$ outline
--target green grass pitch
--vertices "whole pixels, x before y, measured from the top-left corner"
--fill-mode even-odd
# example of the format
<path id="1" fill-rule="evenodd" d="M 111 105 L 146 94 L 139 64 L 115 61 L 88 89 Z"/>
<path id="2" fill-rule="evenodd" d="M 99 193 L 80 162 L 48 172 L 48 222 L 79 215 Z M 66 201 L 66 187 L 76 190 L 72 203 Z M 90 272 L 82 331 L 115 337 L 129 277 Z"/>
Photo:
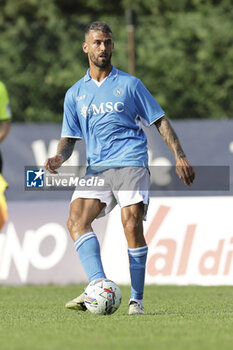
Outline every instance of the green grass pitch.
<path id="1" fill-rule="evenodd" d="M 75 312 L 64 308 L 65 302 L 76 296 L 83 291 L 84 286 L 71 286 L 62 287 L 48 286 L 0 287 L 0 350 L 36 350 L 97 349 L 141 350 L 145 349 L 172 350 L 204 350 L 208 349 L 215 350 L 233 350 L 233 287 L 167 286 L 146 286 L 144 303 L 146 315 L 128 316 L 128 300 L 130 288 L 126 286 L 121 287 L 123 298 L 120 309 L 114 314 L 109 316 L 94 315 L 89 312 Z"/>

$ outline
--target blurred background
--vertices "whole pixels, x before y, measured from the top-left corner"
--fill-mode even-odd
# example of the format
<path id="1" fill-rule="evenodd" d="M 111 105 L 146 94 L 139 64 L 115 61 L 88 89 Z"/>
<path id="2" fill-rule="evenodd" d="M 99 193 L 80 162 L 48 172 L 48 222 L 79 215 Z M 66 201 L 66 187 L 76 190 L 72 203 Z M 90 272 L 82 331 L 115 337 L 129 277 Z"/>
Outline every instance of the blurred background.
<path id="1" fill-rule="evenodd" d="M 85 75 L 88 65 L 87 58 L 82 49 L 85 28 L 91 21 L 100 20 L 108 22 L 113 31 L 115 46 L 113 65 L 140 78 L 165 111 L 171 120 L 185 150 L 198 175 L 198 166 L 205 166 L 209 169 L 205 178 L 206 185 L 215 177 L 217 168 L 225 167 L 223 180 L 219 174 L 216 180 L 220 186 L 206 191 L 198 186 L 192 190 L 183 187 L 178 191 L 171 191 L 173 178 L 170 173 L 174 160 L 170 151 L 154 128 L 147 130 L 150 165 L 164 165 L 163 171 L 157 183 L 163 191 L 152 193 L 145 233 L 149 247 L 148 265 L 146 283 L 205 284 L 232 284 L 233 260 L 233 227 L 232 223 L 233 191 L 233 51 L 233 0 L 121 0 L 117 1 L 85 0 L 0 0 L 0 80 L 4 82 L 8 90 L 13 115 L 10 133 L 1 145 L 4 165 L 3 174 L 9 185 L 6 191 L 9 213 L 9 219 L 0 232 L 0 284 L 51 283 L 62 284 L 87 282 L 66 229 L 71 191 L 25 191 L 25 166 L 41 167 L 46 157 L 54 155 L 60 135 L 64 96 L 67 89 Z M 124 235 L 119 218 L 119 207 L 109 215 L 93 224 L 101 244 L 103 259 L 107 267 L 108 277 L 119 283 L 129 283 L 128 265 Z M 85 142 L 79 141 L 76 146 L 73 155 L 66 165 L 83 165 L 85 161 Z"/>
<path id="2" fill-rule="evenodd" d="M 90 22 L 96 20 L 107 21 L 113 29 L 115 45 L 113 64 L 121 70 L 134 72 L 141 79 L 165 110 L 169 118 L 174 119 L 233 118 L 233 71 L 232 67 L 233 57 L 233 11 L 232 0 L 121 0 L 117 1 L 89 0 L 0 0 L 0 28 L 1 32 L 0 49 L 0 79 L 5 82 L 9 91 L 15 121 L 26 122 L 60 122 L 62 117 L 62 107 L 65 90 L 83 76 L 87 68 L 87 59 L 81 47 L 84 37 L 84 28 Z M 135 68 L 129 66 L 128 52 L 129 46 L 128 41 L 133 24 L 135 46 Z M 131 50 L 131 65 L 133 60 Z"/>

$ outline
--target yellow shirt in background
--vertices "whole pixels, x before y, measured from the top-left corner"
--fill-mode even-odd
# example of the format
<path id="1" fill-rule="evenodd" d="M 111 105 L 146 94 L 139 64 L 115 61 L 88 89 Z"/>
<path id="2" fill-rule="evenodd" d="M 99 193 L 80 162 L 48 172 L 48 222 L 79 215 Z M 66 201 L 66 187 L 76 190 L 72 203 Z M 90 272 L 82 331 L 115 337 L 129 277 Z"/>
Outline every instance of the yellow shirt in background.
<path id="1" fill-rule="evenodd" d="M 11 116 L 11 111 L 9 98 L 8 95 L 7 90 L 4 84 L 0 81 L 0 121 L 10 120 L 12 115 Z"/>

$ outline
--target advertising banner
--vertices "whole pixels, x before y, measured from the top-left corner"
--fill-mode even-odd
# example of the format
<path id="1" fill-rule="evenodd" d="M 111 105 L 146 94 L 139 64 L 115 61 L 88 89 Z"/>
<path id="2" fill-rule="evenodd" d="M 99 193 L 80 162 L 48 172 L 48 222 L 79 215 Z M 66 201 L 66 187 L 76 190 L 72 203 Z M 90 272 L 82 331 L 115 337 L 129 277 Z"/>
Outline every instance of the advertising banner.
<path id="1" fill-rule="evenodd" d="M 208 285 L 233 285 L 233 232 L 232 217 L 233 197 L 227 197 L 181 197 L 177 198 L 159 197 L 151 200 L 148 218 L 144 225 L 145 237 L 148 247 L 148 254 L 146 274 L 146 284 L 176 284 L 185 285 L 189 284 Z M 104 267 L 106 265 L 106 273 L 114 280 L 126 284 L 130 282 L 128 263 L 127 247 L 123 231 L 119 219 L 120 211 L 118 207 L 111 214 L 107 226 L 102 250 Z"/>
<path id="2" fill-rule="evenodd" d="M 67 229 L 66 224 L 69 212 L 69 202 L 57 201 L 45 201 L 13 202 L 9 201 L 9 215 L 10 219 L 0 234 L 0 284 L 7 285 L 40 284 L 46 284 L 51 283 L 61 285 L 72 283 L 80 283 L 87 282 L 85 274 L 80 263 Z M 95 222 L 93 226 L 98 233 L 98 238 L 101 245 L 103 240 L 105 227 L 105 219 L 100 219 Z"/>
<path id="3" fill-rule="evenodd" d="M 196 179 L 192 188 L 185 187 L 177 177 L 172 154 L 154 127 L 147 130 L 152 189 L 150 193 L 151 200 L 144 228 L 146 240 L 149 247 L 146 275 L 146 283 L 170 284 L 233 285 L 232 271 L 233 247 L 233 226 L 232 222 L 233 192 L 233 121 L 204 121 L 172 122 L 187 155 L 196 170 Z M 51 283 L 62 285 L 73 283 L 87 283 L 87 279 L 75 251 L 66 226 L 69 213 L 69 204 L 77 178 L 73 177 L 73 170 L 86 169 L 85 145 L 83 141 L 77 141 L 72 157 L 64 164 L 65 175 L 60 171 L 57 177 L 47 179 L 43 169 L 43 164 L 46 158 L 55 154 L 58 141 L 60 137 L 60 126 L 52 124 L 13 124 L 10 134 L 3 144 L 1 150 L 3 157 L 3 175 L 9 185 L 6 192 L 9 214 L 9 219 L 0 232 L 0 285 L 46 284 Z M 116 207 L 108 216 L 94 221 L 93 226 L 100 242 L 103 262 L 107 276 L 121 284 L 130 283 L 126 242 L 120 218 L 120 208 Z M 81 174 L 77 183 L 82 186 Z"/>
<path id="4" fill-rule="evenodd" d="M 153 191 L 150 195 L 173 196 L 217 196 L 221 195 L 226 196 L 233 195 L 233 120 L 211 121 L 173 121 L 172 124 L 190 161 L 195 168 L 197 173 L 196 180 L 192 188 L 187 188 L 176 176 L 174 167 L 175 163 L 172 153 L 160 136 L 155 126 L 145 129 L 148 140 L 148 152 L 152 178 Z M 55 155 L 58 142 L 60 138 L 61 125 L 56 124 L 13 124 L 10 133 L 7 138 L 1 146 L 1 150 L 3 158 L 3 174 L 10 187 L 6 190 L 7 199 L 11 201 L 46 200 L 69 200 L 71 196 L 72 191 L 59 191 L 55 190 L 43 191 L 25 191 L 25 169 L 42 169 L 46 158 Z M 77 141 L 72 156 L 64 164 L 65 167 L 81 167 L 86 166 L 85 141 Z"/>
<path id="5" fill-rule="evenodd" d="M 151 199 L 147 219 L 144 223 L 145 238 L 149 247 L 146 274 L 146 283 L 167 284 L 233 285 L 233 232 L 232 217 L 233 197 L 155 197 Z M 29 203 L 21 202 L 10 202 L 9 206 L 11 218 L 0 235 L 0 283 L 21 285 L 26 283 L 35 284 L 43 284 L 52 283 L 62 285 L 70 283 L 88 283 L 66 227 L 69 203 L 61 201 L 52 202 L 34 201 Z M 109 215 L 94 222 L 94 230 L 100 242 L 103 264 L 107 277 L 121 284 L 130 284 L 127 249 L 127 245 L 120 218 L 120 209 L 117 205 Z"/>

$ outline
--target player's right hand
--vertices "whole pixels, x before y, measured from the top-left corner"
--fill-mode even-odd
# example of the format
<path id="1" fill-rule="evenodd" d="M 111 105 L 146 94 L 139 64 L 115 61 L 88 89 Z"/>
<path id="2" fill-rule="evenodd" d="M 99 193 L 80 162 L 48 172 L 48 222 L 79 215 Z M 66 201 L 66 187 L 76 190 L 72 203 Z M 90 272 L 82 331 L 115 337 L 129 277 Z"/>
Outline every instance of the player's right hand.
<path id="1" fill-rule="evenodd" d="M 49 171 L 49 172 L 53 174 L 57 174 L 57 171 L 54 169 L 58 169 L 61 166 L 63 162 L 63 158 L 62 155 L 56 155 L 56 156 L 49 158 L 47 158 L 44 164 L 45 169 Z"/>

